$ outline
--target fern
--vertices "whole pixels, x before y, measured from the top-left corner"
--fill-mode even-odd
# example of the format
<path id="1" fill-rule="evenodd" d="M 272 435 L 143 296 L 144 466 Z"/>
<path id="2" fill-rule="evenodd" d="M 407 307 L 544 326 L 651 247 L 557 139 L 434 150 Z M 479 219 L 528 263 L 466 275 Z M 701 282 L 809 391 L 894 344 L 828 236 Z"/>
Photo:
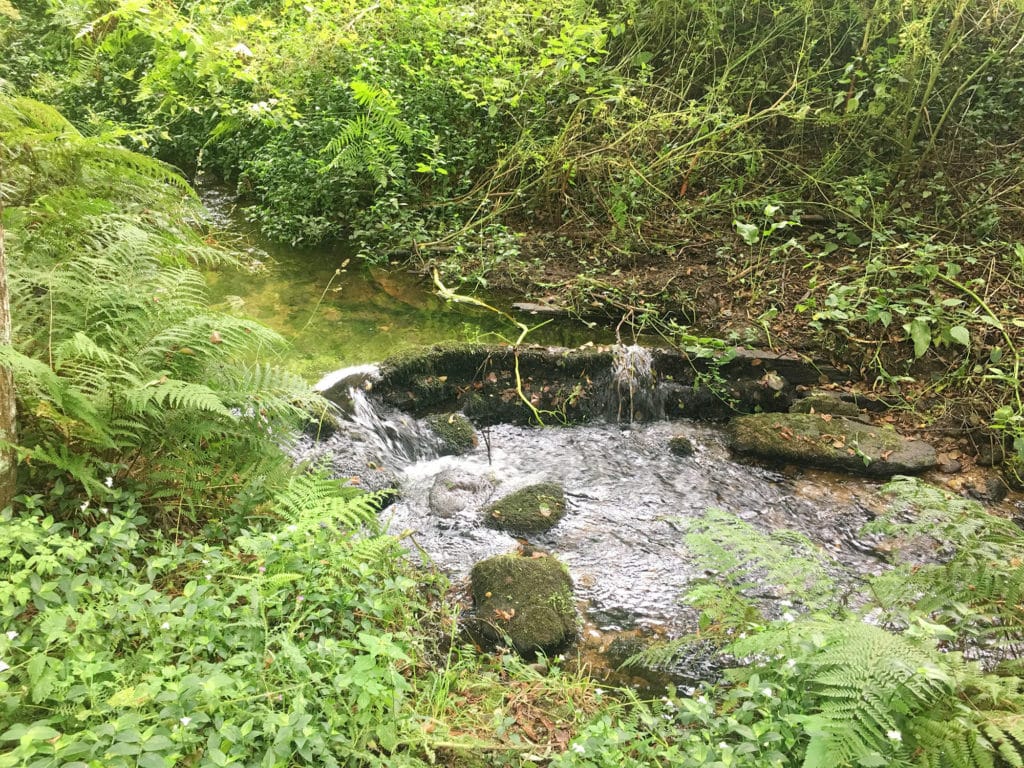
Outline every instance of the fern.
<path id="1" fill-rule="evenodd" d="M 845 621 L 808 619 L 776 627 L 730 644 L 728 651 L 740 657 L 768 659 L 781 670 L 793 665 L 799 678 L 790 685 L 800 693 L 802 715 L 793 716 L 809 737 L 803 768 L 836 768 L 859 765 L 992 766 L 996 752 L 1012 755 L 1010 765 L 1020 759 L 1019 712 L 1024 704 L 1018 679 L 985 674 L 977 664 L 964 661 L 960 654 L 942 652 L 926 633 L 895 634 L 852 617 Z M 749 669 L 734 672 L 741 679 L 750 675 Z M 1004 732 L 997 723 L 1007 724 Z"/>
<path id="2" fill-rule="evenodd" d="M 380 187 L 386 186 L 390 178 L 399 175 L 403 169 L 399 148 L 411 146 L 413 137 L 412 129 L 400 117 L 400 109 L 394 97 L 385 90 L 376 88 L 363 81 L 353 80 L 349 85 L 356 103 L 364 108 L 365 112 L 347 121 L 322 150 L 331 157 L 324 170 L 338 169 L 353 176 L 364 172 Z"/>
<path id="3" fill-rule="evenodd" d="M 0 149 L 5 167 L 4 189 L 13 318 L 13 348 L 0 351 L 0 360 L 16 371 L 22 426 L 20 437 L 24 471 L 42 483 L 70 476 L 92 493 L 99 493 L 97 479 L 113 476 L 134 486 L 153 508 L 182 508 L 195 515 L 227 503 L 232 493 L 246 493 L 276 473 L 285 460 L 272 440 L 285 434 L 305 413 L 321 410 L 323 403 L 302 380 L 263 362 L 284 347 L 280 336 L 254 322 L 208 311 L 204 279 L 194 266 L 235 261 L 229 253 L 208 243 L 196 228 L 203 215 L 199 201 L 178 172 L 163 163 L 131 153 L 103 137 L 82 137 L 57 111 L 31 100 L 0 97 Z"/>
<path id="4" fill-rule="evenodd" d="M 340 481 L 318 474 L 297 474 L 291 478 L 286 488 L 275 497 L 275 511 L 286 521 L 295 525 L 329 521 L 354 531 L 364 526 L 374 527 L 382 496 L 381 494 L 362 494 L 353 496 L 351 489 L 346 490 Z"/>
<path id="5" fill-rule="evenodd" d="M 788 531 L 765 534 L 732 514 L 721 510 L 709 509 L 703 516 L 682 522 L 688 549 L 704 569 L 714 573 L 710 583 L 724 585 L 738 593 L 754 594 L 756 590 L 768 590 L 781 597 L 804 604 L 809 610 L 822 610 L 833 604 L 837 588 L 827 571 L 827 561 L 814 544 L 803 535 Z M 715 591 L 702 588 L 687 598 L 703 603 L 697 607 L 707 607 L 707 597 L 714 597 Z"/>
<path id="6" fill-rule="evenodd" d="M 989 662 L 1018 657 L 1024 646 L 1024 552 L 1024 535 L 1012 521 L 989 514 L 979 503 L 946 493 L 913 478 L 900 478 L 887 485 L 885 491 L 894 498 L 893 508 L 869 527 L 868 531 L 893 536 L 897 546 L 910 541 L 920 548 L 922 541 L 931 541 L 940 562 L 905 564 L 872 581 L 872 592 L 882 611 L 881 618 L 896 625 L 904 625 L 916 615 L 924 615 L 953 629 L 949 644 L 961 650 L 985 648 Z"/>

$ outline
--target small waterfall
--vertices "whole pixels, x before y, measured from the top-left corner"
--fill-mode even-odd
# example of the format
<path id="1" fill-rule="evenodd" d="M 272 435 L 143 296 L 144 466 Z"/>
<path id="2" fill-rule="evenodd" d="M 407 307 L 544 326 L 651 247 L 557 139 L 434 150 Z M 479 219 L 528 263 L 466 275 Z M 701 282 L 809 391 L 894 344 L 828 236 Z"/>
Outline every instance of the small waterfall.
<path id="1" fill-rule="evenodd" d="M 401 469 L 418 461 L 436 458 L 440 455 L 441 444 L 439 438 L 428 428 L 411 416 L 399 413 L 391 414 L 380 413 L 361 388 L 353 388 L 349 390 L 352 410 L 346 416 L 366 442 L 373 446 L 381 464 L 396 469 Z"/>
<path id="2" fill-rule="evenodd" d="M 610 409 L 615 411 L 608 416 L 620 422 L 649 421 L 663 419 L 665 415 L 664 402 L 664 393 L 659 390 L 652 366 L 652 356 L 649 350 L 634 343 L 633 345 L 615 345 L 613 352 Z"/>
<path id="3" fill-rule="evenodd" d="M 379 378 L 379 369 L 371 364 L 342 369 L 326 375 L 313 388 L 330 401 L 333 427 L 324 437 L 308 435 L 299 444 L 295 452 L 296 459 L 329 464 L 335 477 L 357 478 L 356 483 L 367 490 L 377 490 L 396 485 L 399 474 L 412 464 L 437 458 L 441 452 L 441 441 L 432 430 L 409 414 L 381 409 L 368 395 Z"/>

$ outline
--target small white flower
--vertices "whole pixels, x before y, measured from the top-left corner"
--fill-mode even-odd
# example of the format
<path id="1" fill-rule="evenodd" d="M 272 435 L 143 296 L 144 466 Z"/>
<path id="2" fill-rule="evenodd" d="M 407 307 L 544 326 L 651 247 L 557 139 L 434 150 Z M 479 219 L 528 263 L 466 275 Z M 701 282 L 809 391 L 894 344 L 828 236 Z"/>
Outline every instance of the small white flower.
<path id="1" fill-rule="evenodd" d="M 788 622 L 792 622 L 795 620 L 795 616 L 791 613 L 787 611 L 787 612 L 783 613 L 781 617 L 784 621 Z"/>
<path id="2" fill-rule="evenodd" d="M 577 742 L 572 745 L 571 749 L 575 752 L 581 755 L 585 753 L 585 747 Z"/>
<path id="3" fill-rule="evenodd" d="M 761 690 L 761 693 L 766 697 L 772 697 L 773 693 L 772 689 L 770 687 L 766 687 Z"/>
<path id="4" fill-rule="evenodd" d="M 718 747 L 720 750 L 724 750 L 728 748 L 728 744 L 726 742 L 722 741 L 723 742 L 719 742 Z"/>
<path id="5" fill-rule="evenodd" d="M 107 476 L 104 482 L 108 488 L 112 488 L 114 484 L 114 481 L 112 476 Z"/>
<path id="6" fill-rule="evenodd" d="M 204 578 L 208 581 L 210 581 L 212 577 L 211 574 L 206 574 Z"/>
<path id="7" fill-rule="evenodd" d="M 8 640 L 12 641 L 16 639 L 20 634 L 16 631 L 12 630 L 5 633 L 8 639 Z"/>
<path id="8" fill-rule="evenodd" d="M 898 730 L 889 730 L 886 734 L 889 739 L 898 742 L 902 742 L 902 733 Z"/>
<path id="9" fill-rule="evenodd" d="M 184 716 L 180 718 L 180 722 L 182 726 L 188 726 L 192 720 L 192 718 L 187 716 Z"/>
<path id="10" fill-rule="evenodd" d="M 90 504 L 89 500 L 84 501 L 80 506 L 80 511 L 85 512 L 88 508 Z"/>
<path id="11" fill-rule="evenodd" d="M 169 622 L 164 621 L 159 627 L 163 630 L 169 630 L 170 626 Z"/>
<path id="12" fill-rule="evenodd" d="M 295 524 L 289 524 L 287 527 L 287 531 L 291 532 L 295 532 L 297 529 L 297 525 Z"/>
<path id="13" fill-rule="evenodd" d="M 797 663 L 798 662 L 794 659 L 791 658 L 786 661 L 786 666 L 792 669 L 796 667 Z"/>
<path id="14" fill-rule="evenodd" d="M 4 672 L 10 669 L 10 666 L 5 662 L 1 659 L 0 660 L 0 673 Z"/>

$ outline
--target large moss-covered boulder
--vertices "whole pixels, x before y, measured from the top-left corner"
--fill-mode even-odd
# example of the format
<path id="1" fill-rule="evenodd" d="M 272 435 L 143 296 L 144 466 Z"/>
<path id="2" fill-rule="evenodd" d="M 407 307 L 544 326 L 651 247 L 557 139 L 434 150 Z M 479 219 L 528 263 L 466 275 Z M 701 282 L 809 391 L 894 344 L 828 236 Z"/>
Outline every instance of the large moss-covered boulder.
<path id="1" fill-rule="evenodd" d="M 571 579 L 564 565 L 555 558 L 537 554 L 530 557 L 513 554 L 496 556 L 477 563 L 471 571 L 471 586 L 476 613 L 476 623 L 479 634 L 491 641 L 508 640 L 516 651 L 527 656 L 539 651 L 551 652 L 564 645 L 575 636 L 577 625 Z"/>
<path id="2" fill-rule="evenodd" d="M 437 436 L 441 443 L 441 451 L 443 455 L 461 455 L 473 449 L 477 444 L 476 433 L 472 423 L 468 418 L 459 413 L 433 415 L 425 420 L 428 427 Z"/>
<path id="3" fill-rule="evenodd" d="M 566 505 L 563 487 L 556 483 L 540 483 L 522 488 L 502 498 L 484 510 L 484 523 L 490 527 L 515 533 L 539 533 L 549 530 L 565 515 Z"/>
<path id="4" fill-rule="evenodd" d="M 827 414 L 776 414 L 768 413 L 737 417 L 730 423 L 728 434 L 730 447 L 735 451 L 771 460 L 816 466 L 874 476 L 890 476 L 896 474 L 913 474 L 933 467 L 937 460 L 935 448 L 923 441 L 907 438 L 894 431 Z"/>

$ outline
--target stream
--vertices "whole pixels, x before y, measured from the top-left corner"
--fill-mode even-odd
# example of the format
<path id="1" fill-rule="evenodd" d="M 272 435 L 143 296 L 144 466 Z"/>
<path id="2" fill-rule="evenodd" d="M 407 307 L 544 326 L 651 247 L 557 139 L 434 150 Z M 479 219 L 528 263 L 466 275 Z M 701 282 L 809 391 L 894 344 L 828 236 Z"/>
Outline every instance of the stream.
<path id="1" fill-rule="evenodd" d="M 352 393 L 354 406 L 338 433 L 323 442 L 304 437 L 299 454 L 332 463 L 340 476 L 381 474 L 381 484 L 397 484 L 400 498 L 381 513 L 389 530 L 402 536 L 459 584 L 476 561 L 517 549 L 522 541 L 482 525 L 485 504 L 532 482 L 555 481 L 565 486 L 568 514 L 552 531 L 530 537 L 530 544 L 560 558 L 569 568 L 585 623 L 584 639 L 640 630 L 671 636 L 692 628 L 695 616 L 679 601 L 688 584 L 706 572 L 685 547 L 685 527 L 713 507 L 731 512 L 763 531 L 795 530 L 806 534 L 830 561 L 837 580 L 851 584 L 885 566 L 859 530 L 879 504 L 874 482 L 798 468 L 772 469 L 733 460 L 717 426 L 695 422 L 601 423 L 573 427 L 533 428 L 501 424 L 480 431 L 477 447 L 465 455 L 441 457 L 420 423 L 405 414 L 381 411 L 357 387 Z M 208 188 L 201 193 L 222 228 L 240 233 L 258 270 L 209 273 L 212 301 L 256 319 L 285 335 L 292 345 L 282 363 L 313 381 L 328 372 L 352 365 L 357 373 L 372 375 L 372 364 L 402 350 L 443 341 L 489 341 L 511 332 L 507 322 L 487 311 L 447 304 L 428 290 L 425 278 L 392 269 L 367 269 L 350 263 L 344 251 L 305 251 L 261 243 L 240 221 L 229 197 Z M 535 343 L 568 346 L 609 341 L 581 324 L 564 320 L 548 324 L 529 337 Z M 440 489 L 456 483 L 478 490 L 456 510 L 430 501 Z M 684 459 L 667 449 L 670 437 L 687 436 L 696 450 Z M 765 596 L 780 598 L 765 584 Z"/>

